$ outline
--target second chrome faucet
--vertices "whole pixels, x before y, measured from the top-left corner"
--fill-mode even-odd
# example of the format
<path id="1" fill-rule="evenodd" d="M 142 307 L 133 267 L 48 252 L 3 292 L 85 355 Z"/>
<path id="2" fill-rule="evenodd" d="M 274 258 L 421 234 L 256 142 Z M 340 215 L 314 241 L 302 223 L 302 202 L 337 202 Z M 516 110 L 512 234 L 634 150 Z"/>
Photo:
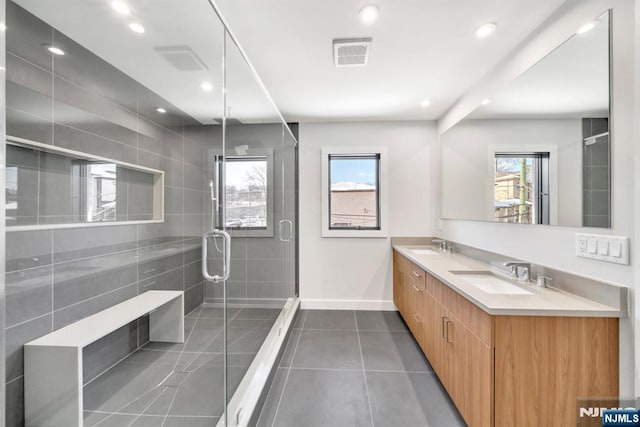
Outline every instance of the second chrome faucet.
<path id="1" fill-rule="evenodd" d="M 523 262 L 505 262 L 503 265 L 512 269 L 510 274 L 512 278 L 516 278 L 519 282 L 530 282 L 531 278 L 531 264 Z"/>

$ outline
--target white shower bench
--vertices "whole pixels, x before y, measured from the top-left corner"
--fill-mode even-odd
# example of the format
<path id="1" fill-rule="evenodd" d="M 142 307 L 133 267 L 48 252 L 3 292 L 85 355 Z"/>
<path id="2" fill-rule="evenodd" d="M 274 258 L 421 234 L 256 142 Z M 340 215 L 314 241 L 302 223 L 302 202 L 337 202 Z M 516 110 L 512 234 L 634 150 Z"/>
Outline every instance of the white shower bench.
<path id="1" fill-rule="evenodd" d="M 83 426 L 83 348 L 146 314 L 149 314 L 149 341 L 184 343 L 184 296 L 182 291 L 148 291 L 25 344 L 24 349 L 24 374 L 25 420 L 28 427 L 52 426 L 77 427 Z"/>

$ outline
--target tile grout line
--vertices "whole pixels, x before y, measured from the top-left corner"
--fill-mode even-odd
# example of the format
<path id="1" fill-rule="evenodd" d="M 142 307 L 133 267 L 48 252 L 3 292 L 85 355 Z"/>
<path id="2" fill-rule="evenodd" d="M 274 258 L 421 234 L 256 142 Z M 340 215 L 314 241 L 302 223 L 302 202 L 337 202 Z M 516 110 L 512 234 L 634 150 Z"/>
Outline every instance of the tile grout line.
<path id="1" fill-rule="evenodd" d="M 144 407 L 140 414 L 137 414 L 133 421 L 131 421 L 128 425 L 128 427 L 130 427 L 142 416 L 143 416 L 144 412 L 153 406 L 158 399 L 163 395 L 164 395 L 168 388 L 166 388 L 160 392 L 148 405 Z M 175 391 L 174 393 L 174 398 L 175 396 Z"/>
<path id="2" fill-rule="evenodd" d="M 168 418 L 187 418 L 210 419 L 218 419 L 221 417 L 217 416 L 195 415 L 169 415 Z M 83 410 L 83 412 L 95 413 L 98 414 L 119 415 L 134 416 L 138 414 L 127 412 L 114 412 L 95 410 Z M 163 415 L 153 414 L 143 414 L 144 417 L 152 417 L 159 418 L 164 417 Z"/>
<path id="3" fill-rule="evenodd" d="M 362 372 L 362 369 L 331 368 L 324 368 L 302 367 L 291 367 L 288 369 L 295 370 L 307 370 L 318 371 L 341 372 Z M 364 372 L 387 373 L 397 373 L 420 374 L 434 374 L 434 371 L 417 371 L 413 370 L 409 371 L 397 370 L 371 369 L 369 369 Z"/>
<path id="4" fill-rule="evenodd" d="M 134 419 L 134 423 L 150 406 L 166 391 L 166 389 L 162 391 L 156 396 L 148 406 L 144 408 L 142 412 Z M 191 328 L 187 337 L 184 344 L 186 347 L 186 343 L 191 336 L 194 330 L 197 323 L 198 317 Z M 134 402 L 141 398 L 145 396 L 161 385 L 158 385 L 148 390 L 144 393 L 136 398 Z M 175 371 L 175 368 L 182 358 L 182 352 L 177 352 L 181 355 L 177 357 L 176 361 L 173 365 L 172 372 Z M 120 410 L 126 408 L 129 404 L 129 403 L 114 413 L 102 420 L 98 424 L 115 414 L 121 414 Z M 173 397 L 172 402 L 167 413 L 169 412 L 177 394 L 177 389 Z M 131 355 L 136 352 L 134 351 L 121 360 L 116 363 L 117 364 Z M 116 365 L 113 365 L 102 373 L 100 375 L 104 374 L 110 369 Z M 164 418 L 166 421 L 166 413 Z M 93 382 L 97 377 L 92 380 Z M 195 308 L 192 312 L 196 310 Z M 131 415 L 136 415 L 135 413 Z"/>
<path id="5" fill-rule="evenodd" d="M 159 385 L 148 390 L 141 395 L 135 398 L 133 402 L 134 402 L 142 398 L 156 389 Z M 190 338 L 195 328 L 197 322 L 197 318 L 190 330 L 187 339 L 184 341 L 186 346 L 186 341 Z M 112 415 L 117 414 L 121 414 L 121 410 L 125 409 L 126 407 L 130 405 L 130 402 L 126 404 L 126 405 L 112 413 L 108 418 Z M 179 363 L 182 356 L 182 352 L 177 352 L 181 354 L 178 356 L 176 362 L 172 365 L 174 370 L 178 363 Z M 164 389 L 160 394 L 160 395 L 155 397 L 151 403 L 155 402 L 165 391 Z M 115 366 L 114 365 L 99 375 L 102 375 Z M 125 359 L 134 353 L 135 351 L 125 357 Z M 115 364 L 120 363 L 123 359 Z M 93 382 L 97 377 L 92 380 Z M 104 419 L 99 422 L 100 424 Z M 135 413 L 130 415 L 136 415 Z M 196 310 L 195 308 L 192 312 Z M 167 364 L 168 366 L 172 364 Z M 147 409 L 146 407 L 143 411 Z M 175 394 L 174 397 L 175 400 Z"/>
<path id="6" fill-rule="evenodd" d="M 367 377 L 364 363 L 364 359 L 361 342 L 360 338 L 360 334 L 358 330 L 358 324 L 357 317 L 355 309 L 353 312 L 356 329 L 356 334 L 358 341 L 359 349 L 361 358 L 362 368 L 363 377 L 364 377 L 365 388 L 369 409 L 371 423 L 372 427 L 376 426 L 374 423 L 373 416 L 372 407 L 370 397 L 368 386 Z"/>
<path id="7" fill-rule="evenodd" d="M 286 367 L 287 371 L 282 388 L 282 390 L 276 408 L 271 425 L 274 427 L 281 404 L 283 399 L 290 373 L 291 373 L 291 367 Z M 304 329 L 308 315 L 309 311 L 305 311 L 304 316 L 302 320 L 301 326 L 301 330 L 295 345 L 291 358 L 291 365 L 294 362 L 297 351 Z"/>

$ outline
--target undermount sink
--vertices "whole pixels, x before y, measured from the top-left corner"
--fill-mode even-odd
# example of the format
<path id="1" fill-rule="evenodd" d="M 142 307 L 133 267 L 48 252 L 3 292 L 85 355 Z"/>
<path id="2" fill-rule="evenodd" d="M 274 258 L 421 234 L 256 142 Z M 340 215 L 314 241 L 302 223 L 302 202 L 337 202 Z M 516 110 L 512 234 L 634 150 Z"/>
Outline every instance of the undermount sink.
<path id="1" fill-rule="evenodd" d="M 440 252 L 430 249 L 409 249 L 413 254 L 420 255 L 440 255 Z"/>
<path id="2" fill-rule="evenodd" d="M 473 286 L 487 293 L 492 294 L 515 295 L 530 295 L 534 293 L 497 275 L 490 271 L 451 271 L 449 272 Z"/>

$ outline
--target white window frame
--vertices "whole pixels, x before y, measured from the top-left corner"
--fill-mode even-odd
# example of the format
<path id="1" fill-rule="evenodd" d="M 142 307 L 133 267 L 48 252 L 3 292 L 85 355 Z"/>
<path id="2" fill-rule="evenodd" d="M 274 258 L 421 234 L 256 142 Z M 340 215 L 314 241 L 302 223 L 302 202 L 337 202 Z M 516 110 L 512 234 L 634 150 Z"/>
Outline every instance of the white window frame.
<path id="1" fill-rule="evenodd" d="M 387 147 L 381 146 L 359 146 L 354 148 L 340 147 L 325 147 L 321 149 L 322 165 L 321 193 L 322 199 L 322 225 L 321 236 L 327 238 L 388 238 L 388 164 Z M 330 155 L 348 155 L 361 156 L 376 154 L 380 156 L 379 163 L 379 177 L 378 184 L 379 200 L 380 230 L 375 230 L 365 229 L 361 230 L 353 229 L 348 229 L 342 230 L 329 228 L 329 199 L 330 195 L 329 186 L 329 159 Z"/>

